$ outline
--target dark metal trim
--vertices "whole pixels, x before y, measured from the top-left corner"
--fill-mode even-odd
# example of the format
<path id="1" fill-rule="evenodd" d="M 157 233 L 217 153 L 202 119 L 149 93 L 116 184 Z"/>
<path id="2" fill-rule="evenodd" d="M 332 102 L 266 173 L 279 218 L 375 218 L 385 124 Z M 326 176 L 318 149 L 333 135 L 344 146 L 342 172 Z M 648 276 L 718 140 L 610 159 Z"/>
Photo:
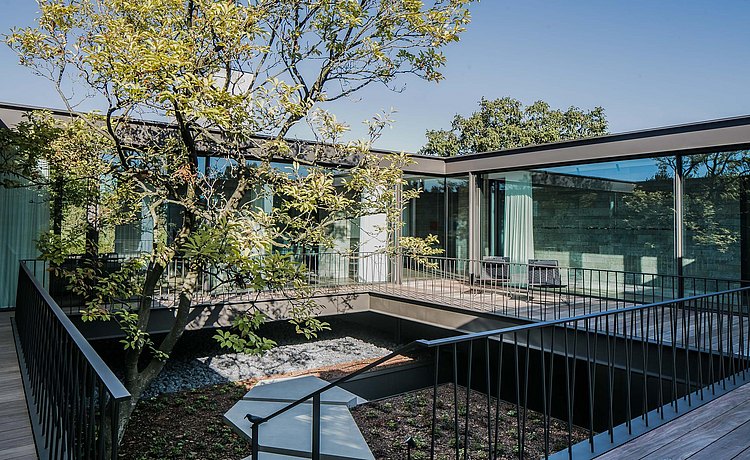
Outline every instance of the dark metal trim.
<path id="1" fill-rule="evenodd" d="M 579 321 L 592 320 L 603 317 L 631 312 L 635 312 L 651 308 L 665 306 L 681 302 L 690 302 L 702 299 L 706 299 L 720 295 L 726 295 L 744 293 L 750 293 L 750 287 L 744 287 L 713 293 L 703 294 L 682 298 L 662 301 L 646 304 L 620 308 L 614 310 L 604 311 L 547 321 L 542 321 L 534 323 L 481 332 L 465 334 L 465 335 L 432 340 L 417 340 L 416 343 L 429 348 L 451 344 L 465 342 L 475 340 L 481 338 L 486 338 L 502 334 L 504 335 L 557 325 L 572 323 L 574 324 Z"/>
<path id="2" fill-rule="evenodd" d="M 690 134 L 721 129 L 750 126 L 750 115 L 732 117 L 645 129 L 572 140 L 527 146 L 510 149 L 491 151 L 452 157 L 443 157 L 447 163 L 464 161 L 486 157 L 492 157 L 500 155 L 506 156 L 550 150 L 557 150 L 565 148 L 594 145 L 609 144 L 617 142 L 639 140 L 639 141 L 653 138 L 683 134 Z"/>
<path id="3" fill-rule="evenodd" d="M 608 161 L 615 159 L 628 159 L 675 154 L 679 152 L 686 154 L 715 152 L 750 148 L 750 116 L 742 116 L 627 132 L 590 138 L 451 157 L 442 157 L 417 154 L 409 154 L 416 163 L 403 168 L 407 173 L 447 176 L 461 175 L 470 172 L 490 172 Z M 0 110 L 23 113 L 35 110 L 47 110 L 58 116 L 71 116 L 67 111 L 0 102 Z M 138 121 L 145 126 L 168 127 L 166 123 L 155 121 Z M 383 149 L 372 149 L 372 151 L 385 157 L 399 152 Z M 303 144 L 310 144 L 314 142 L 298 139 L 289 140 Z M 0 125 L 7 123 L 0 119 Z M 263 136 L 256 136 L 261 141 Z M 347 167 L 346 163 L 338 166 Z"/>
<path id="4" fill-rule="evenodd" d="M 125 401 L 131 397 L 130 393 L 84 337 L 45 289 L 41 285 L 29 270 L 25 263 L 21 263 L 21 268 L 29 278 L 33 285 L 56 318 L 63 326 L 73 342 L 79 349 L 104 385 L 108 388 L 115 401 Z"/>
<path id="5" fill-rule="evenodd" d="M 682 277 L 684 273 L 683 261 L 684 253 L 684 196 L 683 159 L 682 155 L 676 155 L 675 169 L 674 173 L 673 184 L 674 216 L 674 239 L 673 243 L 674 247 L 675 264 L 676 274 L 680 280 L 678 288 L 678 297 L 684 297 L 684 280 Z"/>

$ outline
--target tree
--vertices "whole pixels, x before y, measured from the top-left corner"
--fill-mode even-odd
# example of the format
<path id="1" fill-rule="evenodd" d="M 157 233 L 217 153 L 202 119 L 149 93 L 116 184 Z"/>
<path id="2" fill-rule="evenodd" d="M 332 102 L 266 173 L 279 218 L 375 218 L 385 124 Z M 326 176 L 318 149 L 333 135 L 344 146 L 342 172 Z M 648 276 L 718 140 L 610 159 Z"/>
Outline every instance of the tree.
<path id="1" fill-rule="evenodd" d="M 35 166 L 42 159 L 71 183 L 87 182 L 83 230 L 88 256 L 80 267 L 61 274 L 86 301 L 85 320 L 117 320 L 125 334 L 124 384 L 133 396 L 132 404 L 123 409 L 123 428 L 142 393 L 161 369 L 186 326 L 201 275 L 209 271 L 233 283 L 257 289 L 305 288 L 301 267 L 281 253 L 294 248 L 331 245 L 330 229 L 337 220 L 385 212 L 390 235 L 408 193 L 399 202 L 392 186 L 403 181 L 400 169 L 407 160 L 402 154 L 384 158 L 370 152 L 370 146 L 389 119 L 379 116 L 369 122 L 370 139 L 345 143 L 340 140 L 348 127 L 323 109 L 326 102 L 344 98 L 369 85 L 379 83 L 392 87 L 399 75 L 410 74 L 432 81 L 441 80 L 440 68 L 446 63 L 440 49 L 457 39 L 469 20 L 468 0 L 405 1 L 401 0 L 247 0 L 39 0 L 38 26 L 15 30 L 5 38 L 25 66 L 54 83 L 71 116 L 67 118 L 38 114 L 16 131 L 54 132 L 51 147 L 18 164 Z M 154 250 L 108 273 L 99 262 L 99 231 L 120 223 L 140 221 L 142 207 L 153 224 Z M 155 292 L 168 264 L 180 257 L 187 269 L 179 284 L 174 326 L 156 343 L 147 333 Z M 237 331 L 220 335 L 221 344 L 238 349 L 263 350 L 274 344 L 256 333 L 266 316 L 257 309 L 237 320 Z M 328 326 L 316 319 L 311 302 L 302 298 L 289 312 L 300 333 L 311 335 Z M 70 247 L 60 234 L 49 234 L 40 240 L 43 256 L 59 263 Z M 318 141 L 307 145 L 288 142 L 285 138 L 292 127 L 308 122 Z M 76 94 L 83 94 L 101 109 L 85 116 L 75 114 Z M 223 171 L 201 170 L 201 158 L 208 154 L 223 161 Z M 337 182 L 331 163 L 348 164 L 346 179 Z M 268 213 L 258 203 L 272 193 L 279 203 Z M 271 165 L 276 161 L 287 160 L 294 166 L 285 172 Z M 166 207 L 180 214 L 177 222 L 167 221 Z M 30 151 L 13 145 L 11 151 L 20 156 Z"/>
<path id="2" fill-rule="evenodd" d="M 526 107 L 519 101 L 509 97 L 494 100 L 480 99 L 479 110 L 466 118 L 460 115 L 455 115 L 450 130 L 430 130 L 426 131 L 427 143 L 419 152 L 423 154 L 441 156 L 451 156 L 520 147 L 603 135 L 607 133 L 607 122 L 602 107 L 597 107 L 590 111 L 584 111 L 576 107 L 571 107 L 565 111 L 553 109 L 544 101 L 538 101 Z"/>

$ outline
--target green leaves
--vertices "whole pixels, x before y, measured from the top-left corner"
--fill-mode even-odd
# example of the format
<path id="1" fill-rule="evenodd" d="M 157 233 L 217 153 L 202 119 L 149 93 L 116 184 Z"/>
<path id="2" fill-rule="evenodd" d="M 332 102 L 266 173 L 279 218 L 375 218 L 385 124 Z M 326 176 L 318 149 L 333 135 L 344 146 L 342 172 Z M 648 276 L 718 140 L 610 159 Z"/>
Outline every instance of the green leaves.
<path id="1" fill-rule="evenodd" d="M 239 353 L 261 354 L 269 350 L 277 345 L 275 341 L 259 336 L 256 332 L 261 325 L 265 322 L 266 318 L 262 313 L 256 311 L 252 314 L 248 315 L 243 315 L 234 320 L 234 325 L 239 332 L 217 330 L 216 334 L 213 336 L 222 348 L 227 348 Z"/>
<path id="2" fill-rule="evenodd" d="M 311 339 L 330 327 L 315 316 L 318 310 L 305 266 L 282 252 L 331 248 L 342 223 L 373 214 L 386 214 L 387 235 L 398 231 L 400 213 L 410 190 L 398 197 L 393 186 L 403 183 L 402 167 L 410 161 L 402 154 L 383 159 L 370 149 L 389 119 L 381 116 L 368 123 L 369 138 L 351 142 L 341 141 L 349 126 L 321 107 L 377 82 L 391 88 L 398 76 L 408 74 L 435 81 L 442 79 L 443 47 L 456 40 L 469 20 L 468 0 L 342 0 L 338 1 L 292 0 L 242 2 L 211 0 L 41 0 L 37 27 L 17 29 L 4 38 L 24 66 L 52 81 L 71 113 L 65 119 L 40 114 L 8 136 L 0 133 L 0 152 L 11 152 L 5 164 L 20 179 L 55 185 L 53 199 L 61 198 L 57 232 L 41 238 L 39 246 L 45 258 L 60 265 L 73 253 L 88 253 L 79 266 L 61 271 L 74 292 L 86 300 L 84 320 L 115 320 L 125 334 L 121 345 L 128 351 L 127 383 L 139 393 L 181 336 L 196 298 L 209 298 L 227 286 L 241 293 L 293 294 L 285 314 L 299 334 Z M 237 351 L 263 352 L 276 344 L 258 332 L 267 318 L 258 304 L 252 302 L 248 313 L 237 318 L 231 331 L 217 331 L 216 338 L 222 346 Z M 153 234 L 153 245 L 142 260 L 106 270 L 98 253 L 111 251 L 115 225 Z M 157 348 L 148 334 L 150 313 L 163 283 L 176 295 L 175 324 Z M 288 142 L 287 137 L 296 124 L 310 121 L 316 142 Z M 100 104 L 98 113 L 83 117 L 72 112 L 80 101 L 75 94 L 87 96 L 88 104 Z M 163 270 L 178 259 L 185 273 L 165 280 Z M 411 250 L 430 251 L 434 241 L 414 242 Z M 280 168 L 276 162 L 292 163 L 292 168 Z M 50 177 L 39 165 L 50 164 Z M 388 252 L 399 250 L 389 243 Z"/>
<path id="3" fill-rule="evenodd" d="M 426 134 L 428 142 L 419 152 L 423 154 L 442 156 L 451 156 L 527 146 L 603 135 L 607 133 L 607 122 L 602 107 L 597 107 L 589 111 L 584 111 L 576 107 L 571 107 L 565 111 L 553 109 L 544 101 L 538 101 L 526 107 L 518 100 L 507 97 L 494 100 L 481 99 L 479 103 L 480 109 L 466 118 L 460 115 L 455 115 L 450 130 L 428 130 Z"/>

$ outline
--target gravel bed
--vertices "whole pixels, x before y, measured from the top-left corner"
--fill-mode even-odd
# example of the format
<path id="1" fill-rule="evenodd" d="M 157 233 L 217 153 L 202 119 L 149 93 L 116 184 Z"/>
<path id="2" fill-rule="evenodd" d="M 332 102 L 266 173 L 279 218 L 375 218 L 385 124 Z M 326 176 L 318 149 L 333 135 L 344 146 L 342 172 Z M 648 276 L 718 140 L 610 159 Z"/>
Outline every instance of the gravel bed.
<path id="1" fill-rule="evenodd" d="M 281 344 L 262 355 L 214 352 L 203 356 L 191 357 L 175 357 L 168 362 L 163 370 L 144 393 L 143 398 L 151 398 L 160 394 L 193 389 L 216 384 L 288 373 L 383 356 L 391 352 L 388 348 L 350 336 L 288 344 Z"/>

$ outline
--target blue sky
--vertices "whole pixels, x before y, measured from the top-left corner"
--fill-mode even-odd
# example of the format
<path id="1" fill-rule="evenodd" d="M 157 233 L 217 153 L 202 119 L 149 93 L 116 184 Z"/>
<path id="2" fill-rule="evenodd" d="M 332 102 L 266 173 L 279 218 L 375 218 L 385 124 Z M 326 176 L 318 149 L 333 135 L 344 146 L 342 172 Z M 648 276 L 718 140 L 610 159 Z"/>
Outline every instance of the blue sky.
<path id="1" fill-rule="evenodd" d="M 485 0 L 472 7 L 473 20 L 461 41 L 447 49 L 448 64 L 444 70 L 445 80 L 436 84 L 409 77 L 402 80 L 406 90 L 400 93 L 389 92 L 382 87 L 370 87 L 353 99 L 338 103 L 332 108 L 339 118 L 352 124 L 352 136 L 362 135 L 361 121 L 380 111 L 395 108 L 395 125 L 386 131 L 377 145 L 382 148 L 415 151 L 424 143 L 424 130 L 448 127 L 454 114 L 470 114 L 481 97 L 492 98 L 511 96 L 528 103 L 542 98 L 555 107 L 566 108 L 572 105 L 587 109 L 599 105 L 605 108 L 612 133 L 739 115 L 750 114 L 750 26 L 750 1 L 740 0 L 703 1 L 683 0 L 638 1 L 564 0 Z M 52 86 L 18 65 L 13 53 L 1 45 L 0 62 L 3 83 L 0 87 L 0 101 L 56 107 L 62 106 Z M 32 24 L 37 4 L 31 0 L 1 0 L 0 31 L 6 32 L 14 25 Z"/>

